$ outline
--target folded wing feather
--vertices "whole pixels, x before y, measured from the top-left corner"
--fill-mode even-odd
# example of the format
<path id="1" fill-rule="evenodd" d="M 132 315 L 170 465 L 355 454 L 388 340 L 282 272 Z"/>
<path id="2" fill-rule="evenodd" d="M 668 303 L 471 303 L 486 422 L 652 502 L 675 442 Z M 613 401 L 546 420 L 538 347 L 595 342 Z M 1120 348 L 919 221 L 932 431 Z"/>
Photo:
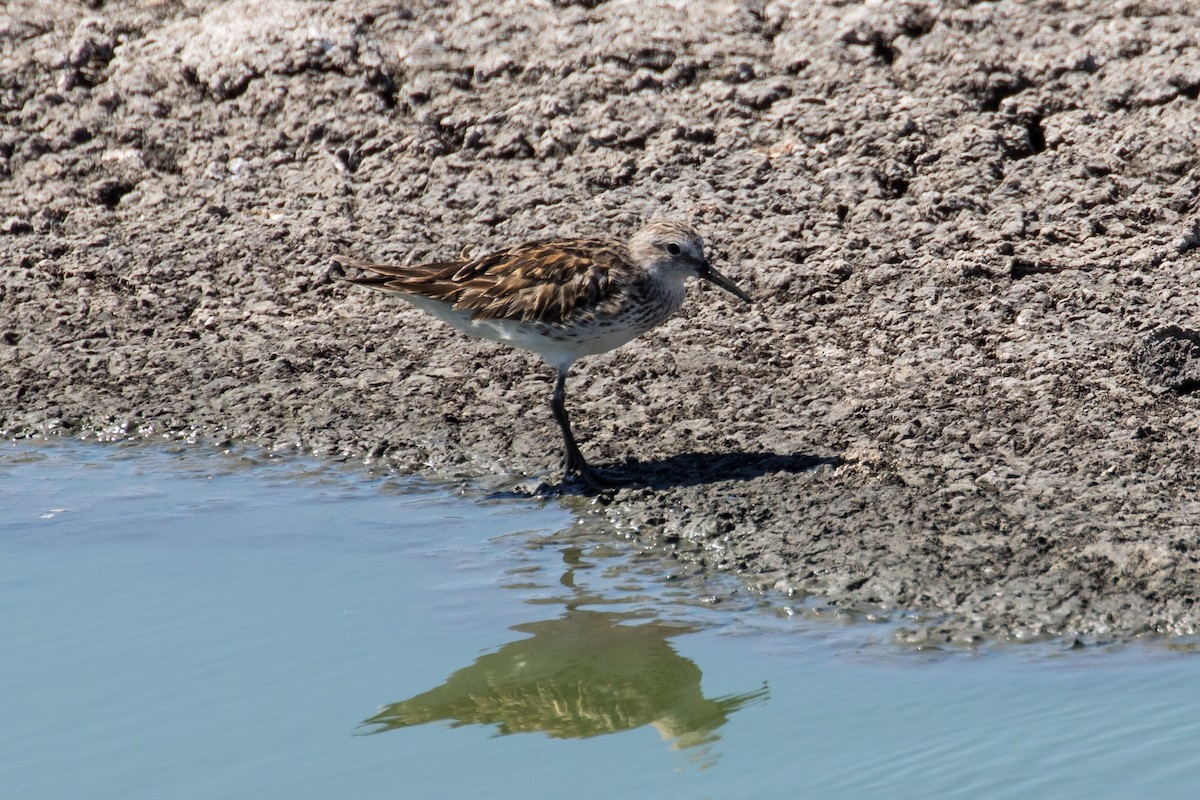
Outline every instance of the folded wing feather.
<path id="1" fill-rule="evenodd" d="M 618 243 L 599 240 L 547 240 L 528 243 L 475 259 L 401 266 L 377 264 L 341 257 L 337 259 L 340 263 L 375 272 L 373 276 L 351 279 L 355 283 L 390 292 L 421 295 L 453 304 L 458 308 L 471 311 L 473 319 L 512 319 L 553 323 L 567 322 L 573 315 L 585 313 L 609 301 L 617 300 L 628 273 L 635 270 L 624 247 Z"/>

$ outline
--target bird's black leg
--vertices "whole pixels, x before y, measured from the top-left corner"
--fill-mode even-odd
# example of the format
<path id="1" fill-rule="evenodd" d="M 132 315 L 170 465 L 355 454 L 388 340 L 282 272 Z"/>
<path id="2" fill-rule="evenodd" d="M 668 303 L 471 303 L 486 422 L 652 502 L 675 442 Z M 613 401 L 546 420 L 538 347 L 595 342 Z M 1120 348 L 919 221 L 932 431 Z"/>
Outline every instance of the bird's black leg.
<path id="1" fill-rule="evenodd" d="M 565 388 L 566 370 L 560 370 L 558 376 L 551 403 L 553 414 L 561 429 L 564 440 L 566 453 L 565 470 L 568 475 L 575 475 L 589 488 L 597 491 L 605 487 L 606 483 L 586 462 L 573 436 L 565 406 Z"/>

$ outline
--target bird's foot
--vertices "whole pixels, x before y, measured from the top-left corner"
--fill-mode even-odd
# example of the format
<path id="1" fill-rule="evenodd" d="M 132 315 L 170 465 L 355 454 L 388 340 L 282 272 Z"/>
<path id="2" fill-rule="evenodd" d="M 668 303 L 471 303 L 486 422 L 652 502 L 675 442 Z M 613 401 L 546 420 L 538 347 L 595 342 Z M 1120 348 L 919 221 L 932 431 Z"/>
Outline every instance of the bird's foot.
<path id="1" fill-rule="evenodd" d="M 625 484 L 626 482 L 614 477 L 603 475 L 589 466 L 585 461 L 580 463 L 568 463 L 565 470 L 564 481 L 564 486 L 570 483 L 580 485 L 586 493 L 594 494 L 609 493 Z"/>
<path id="2" fill-rule="evenodd" d="M 577 483 L 586 492 L 590 494 L 597 494 L 612 490 L 612 484 L 593 470 L 589 469 L 585 471 L 568 471 L 565 475 L 564 483 Z"/>

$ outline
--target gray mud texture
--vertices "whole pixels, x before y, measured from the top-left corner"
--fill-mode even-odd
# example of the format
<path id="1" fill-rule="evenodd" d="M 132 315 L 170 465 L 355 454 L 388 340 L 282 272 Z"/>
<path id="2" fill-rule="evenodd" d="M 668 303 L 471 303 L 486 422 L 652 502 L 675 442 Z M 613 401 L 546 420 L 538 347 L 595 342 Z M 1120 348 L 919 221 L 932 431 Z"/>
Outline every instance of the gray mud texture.
<path id="1" fill-rule="evenodd" d="M 548 407 L 548 372 L 533 356 L 465 338 L 403 303 L 346 285 L 331 255 L 417 261 L 549 235 L 628 234 L 656 213 L 689 218 L 705 236 L 713 262 L 755 296 L 751 308 L 713 287 L 695 287 L 680 315 L 638 342 L 577 364 L 567 395 L 584 451 L 596 465 L 632 483 L 608 498 L 563 497 L 583 513 L 676 553 L 693 569 L 734 569 L 751 588 L 788 593 L 839 613 L 902 616 L 901 641 L 922 645 L 1036 638 L 1105 642 L 1157 635 L 1187 642 L 1200 627 L 1200 312 L 1200 7 L 1184 0 L 657 2 L 379 2 L 15 0 L 0 10 L 0 432 L 9 437 L 49 434 L 243 441 L 520 493 L 557 480 L 562 446 Z"/>

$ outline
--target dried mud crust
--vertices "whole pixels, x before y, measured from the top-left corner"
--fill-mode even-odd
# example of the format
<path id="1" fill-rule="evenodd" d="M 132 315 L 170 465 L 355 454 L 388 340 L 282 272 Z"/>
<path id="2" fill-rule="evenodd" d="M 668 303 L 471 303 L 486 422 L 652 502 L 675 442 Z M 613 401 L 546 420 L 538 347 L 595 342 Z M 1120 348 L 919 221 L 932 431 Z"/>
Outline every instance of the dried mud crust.
<path id="1" fill-rule="evenodd" d="M 714 262 L 757 298 L 749 311 L 713 290 L 695 290 L 681 315 L 640 341 L 577 367 L 568 397 L 585 452 L 636 483 L 586 511 L 704 563 L 739 570 L 749 584 L 854 609 L 914 609 L 923 615 L 900 636 L 919 643 L 1063 635 L 1105 641 L 1149 634 L 1194 635 L 1200 622 L 1199 394 L 1194 392 L 1200 239 L 1200 19 L 1192 2 L 768 2 L 636 3 L 172 2 L 16 2 L 0 12 L 0 430 L 10 437 L 46 432 L 233 438 L 446 476 L 531 475 L 534 484 L 560 456 L 544 369 L 528 356 L 465 339 L 404 305 L 340 284 L 331 254 L 416 261 L 553 233 L 626 235 L 655 212 L 689 217 L 706 236 Z"/>

